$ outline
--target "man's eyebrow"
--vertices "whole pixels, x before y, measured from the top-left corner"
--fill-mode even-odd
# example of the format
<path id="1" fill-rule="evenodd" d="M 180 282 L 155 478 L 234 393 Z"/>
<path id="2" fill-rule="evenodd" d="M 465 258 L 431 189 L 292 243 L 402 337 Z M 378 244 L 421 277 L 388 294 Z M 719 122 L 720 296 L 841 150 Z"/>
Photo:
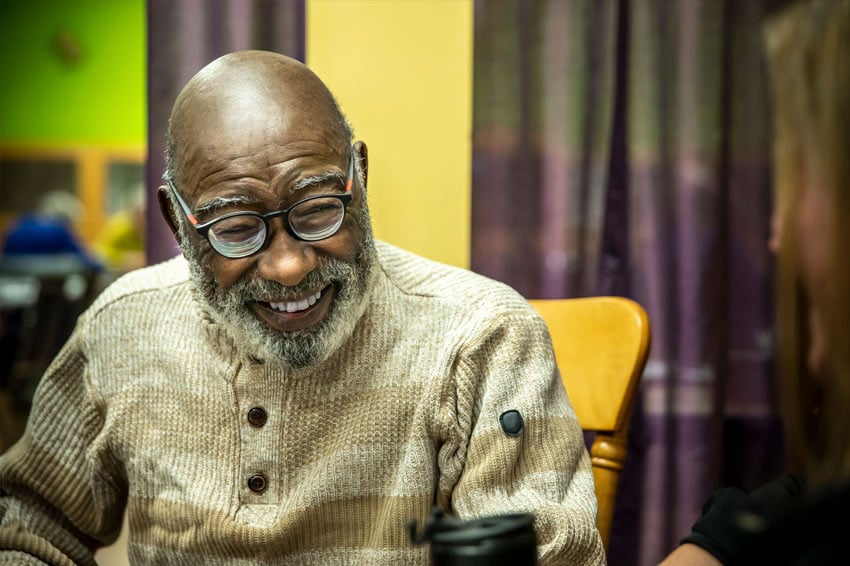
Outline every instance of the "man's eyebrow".
<path id="1" fill-rule="evenodd" d="M 241 195 L 240 196 L 226 197 L 217 197 L 212 199 L 197 207 L 194 211 L 196 215 L 206 215 L 213 214 L 218 211 L 233 205 L 248 205 L 253 204 L 257 201 L 247 196 Z"/>
<path id="2" fill-rule="evenodd" d="M 317 175 L 301 179 L 294 184 L 290 190 L 292 192 L 300 191 L 304 189 L 322 185 L 326 185 L 330 181 L 334 181 L 344 187 L 347 180 L 344 176 L 336 172 L 329 171 L 318 175 Z"/>

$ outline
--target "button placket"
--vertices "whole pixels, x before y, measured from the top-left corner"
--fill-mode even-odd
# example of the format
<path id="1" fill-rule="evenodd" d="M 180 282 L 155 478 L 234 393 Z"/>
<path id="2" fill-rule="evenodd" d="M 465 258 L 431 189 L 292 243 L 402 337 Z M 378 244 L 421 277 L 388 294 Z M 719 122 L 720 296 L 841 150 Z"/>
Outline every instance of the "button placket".
<path id="1" fill-rule="evenodd" d="M 275 433 L 276 422 L 272 408 L 276 407 L 281 394 L 280 383 L 268 379 L 265 366 L 258 364 L 244 364 L 234 384 L 236 407 L 239 417 L 241 442 L 240 477 L 238 483 L 240 505 L 248 515 L 252 516 L 245 506 L 277 504 L 280 494 L 280 487 L 277 480 L 279 469 L 278 459 L 280 454 L 279 435 Z M 238 517 L 243 514 L 240 509 Z"/>

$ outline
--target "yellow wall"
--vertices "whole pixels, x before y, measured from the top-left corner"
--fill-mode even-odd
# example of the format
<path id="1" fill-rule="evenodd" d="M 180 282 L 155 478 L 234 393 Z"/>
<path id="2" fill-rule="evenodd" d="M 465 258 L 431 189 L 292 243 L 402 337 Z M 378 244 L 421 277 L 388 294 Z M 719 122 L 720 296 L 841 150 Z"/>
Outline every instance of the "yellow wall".
<path id="1" fill-rule="evenodd" d="M 307 0 L 306 63 L 325 81 L 354 127 L 356 138 L 366 141 L 369 151 L 368 194 L 375 234 L 379 238 L 432 259 L 463 267 L 469 267 L 470 217 L 473 0 Z"/>

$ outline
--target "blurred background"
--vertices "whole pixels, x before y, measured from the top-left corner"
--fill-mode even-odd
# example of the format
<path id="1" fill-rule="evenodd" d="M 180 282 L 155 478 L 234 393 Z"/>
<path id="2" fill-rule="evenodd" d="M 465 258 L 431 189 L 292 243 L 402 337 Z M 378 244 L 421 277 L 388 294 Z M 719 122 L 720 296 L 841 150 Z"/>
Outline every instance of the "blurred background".
<path id="1" fill-rule="evenodd" d="M 702 501 L 718 486 L 733 484 L 748 490 L 782 471 L 785 461 L 773 383 L 773 264 L 766 245 L 771 217 L 769 104 L 761 31 L 765 17 L 786 3 L 779 0 L 76 0 L 0 0 L 0 451 L 20 435 L 35 383 L 83 310 L 104 286 L 128 270 L 171 257 L 178 252 L 152 197 L 164 171 L 164 133 L 171 104 L 184 83 L 207 62 L 236 49 L 270 49 L 303 60 L 325 80 L 370 151 L 369 197 L 377 237 L 431 258 L 477 271 L 512 285 L 530 299 L 611 294 L 631 297 L 646 307 L 653 327 L 653 347 L 632 419 L 628 460 L 620 487 L 609 558 L 611 564 L 653 564 L 673 548 L 699 514 Z"/>

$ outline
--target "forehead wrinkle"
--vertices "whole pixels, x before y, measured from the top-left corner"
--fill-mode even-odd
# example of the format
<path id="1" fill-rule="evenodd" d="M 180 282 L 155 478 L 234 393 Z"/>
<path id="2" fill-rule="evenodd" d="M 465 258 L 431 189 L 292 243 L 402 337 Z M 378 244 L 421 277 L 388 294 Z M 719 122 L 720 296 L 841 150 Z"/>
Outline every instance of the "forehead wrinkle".
<path id="1" fill-rule="evenodd" d="M 241 178 L 253 178 L 268 181 L 267 176 L 262 173 L 273 166 L 267 154 L 251 153 L 247 155 L 235 155 L 229 154 L 217 155 L 214 159 L 210 157 L 211 150 L 207 150 L 205 154 L 199 154 L 198 160 L 203 162 L 198 166 L 199 172 L 199 179 L 195 184 L 201 188 L 211 186 L 219 182 Z"/>

